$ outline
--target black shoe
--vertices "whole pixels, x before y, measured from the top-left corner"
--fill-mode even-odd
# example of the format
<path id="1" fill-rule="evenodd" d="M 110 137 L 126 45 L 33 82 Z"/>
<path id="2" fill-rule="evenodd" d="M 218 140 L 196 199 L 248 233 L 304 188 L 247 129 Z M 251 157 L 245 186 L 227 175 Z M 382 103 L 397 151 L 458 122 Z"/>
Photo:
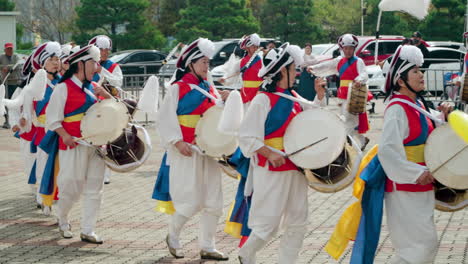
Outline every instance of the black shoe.
<path id="1" fill-rule="evenodd" d="M 226 261 L 229 260 L 229 257 L 228 257 L 223 253 L 216 250 L 212 252 L 201 250 L 200 253 L 201 259 L 210 260 L 222 261 Z"/>
<path id="2" fill-rule="evenodd" d="M 369 138 L 365 137 L 365 142 L 363 146 L 361 147 L 361 151 L 365 151 L 364 150 L 368 144 L 370 140 Z"/>
<path id="3" fill-rule="evenodd" d="M 6 129 L 10 129 L 10 125 L 9 124 L 5 122 L 2 127 L 2 128 Z"/>

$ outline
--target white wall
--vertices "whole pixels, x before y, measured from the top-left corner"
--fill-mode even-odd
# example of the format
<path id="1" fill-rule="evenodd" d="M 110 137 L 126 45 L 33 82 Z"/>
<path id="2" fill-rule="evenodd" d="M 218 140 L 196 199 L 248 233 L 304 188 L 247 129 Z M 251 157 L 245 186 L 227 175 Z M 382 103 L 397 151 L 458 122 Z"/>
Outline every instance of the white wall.
<path id="1" fill-rule="evenodd" d="M 13 43 L 15 50 L 16 48 L 16 15 L 17 15 L 21 14 L 18 12 L 0 12 L 0 49 L 3 54 L 3 50 L 4 44 L 9 42 Z"/>

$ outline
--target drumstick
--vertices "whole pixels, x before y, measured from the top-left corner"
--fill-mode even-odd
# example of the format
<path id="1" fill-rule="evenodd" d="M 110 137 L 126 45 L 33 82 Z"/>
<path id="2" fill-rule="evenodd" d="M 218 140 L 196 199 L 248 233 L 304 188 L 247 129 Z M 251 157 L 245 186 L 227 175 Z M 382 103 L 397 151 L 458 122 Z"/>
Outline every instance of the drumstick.
<path id="1" fill-rule="evenodd" d="M 327 137 L 325 137 L 321 139 L 302 148 L 291 153 L 285 155 L 286 159 L 287 158 L 298 153 L 303 151 L 323 141 L 329 138 Z"/>
<path id="2" fill-rule="evenodd" d="M 431 171 L 431 174 L 434 174 L 435 173 L 446 164 L 459 154 L 467 148 L 468 148 L 468 145 L 467 145 L 461 149 L 461 150 L 456 153 L 451 157 L 436 168 L 435 170 Z"/>

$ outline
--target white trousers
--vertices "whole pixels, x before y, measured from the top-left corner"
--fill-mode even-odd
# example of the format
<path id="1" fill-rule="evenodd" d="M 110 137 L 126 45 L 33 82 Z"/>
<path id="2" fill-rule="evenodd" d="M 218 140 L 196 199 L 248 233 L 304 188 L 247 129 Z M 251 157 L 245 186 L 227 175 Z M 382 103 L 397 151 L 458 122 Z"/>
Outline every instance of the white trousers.
<path id="1" fill-rule="evenodd" d="M 85 197 L 82 206 L 82 214 L 81 225 L 82 233 L 90 234 L 94 231 L 98 216 L 101 204 L 103 189 L 103 185 L 105 165 L 103 160 L 97 155 L 95 149 L 78 144 L 76 148 L 65 150 L 59 150 L 59 156 L 60 168 L 58 178 L 59 199 L 57 209 L 57 213 L 59 220 L 59 224 L 61 227 L 69 224 L 68 216 L 73 204 L 80 199 L 81 193 Z"/>
<path id="2" fill-rule="evenodd" d="M 104 181 L 110 181 L 111 171 L 106 165 L 105 170 L 104 177 Z"/>
<path id="3" fill-rule="evenodd" d="M 216 161 L 209 157 L 201 155 L 196 152 L 190 157 L 183 156 L 175 148 L 168 150 L 168 159 L 170 167 L 170 193 L 176 213 L 171 218 L 169 226 L 169 233 L 172 244 L 175 248 L 180 247 L 179 238 L 180 233 L 185 223 L 196 213 L 201 212 L 199 241 L 201 249 L 210 251 L 215 249 L 215 239 L 216 230 L 219 218 L 222 214 L 223 200 L 221 184 L 221 171 Z"/>
<path id="4" fill-rule="evenodd" d="M 359 141 L 356 142 L 361 145 L 358 147 L 362 147 L 365 143 L 365 137 L 363 134 L 359 134 L 357 128 L 359 124 L 359 117 L 360 116 L 349 113 L 347 108 L 348 106 L 348 100 L 340 99 L 338 99 L 341 104 L 341 114 L 343 117 L 346 128 L 346 133 Z"/>
<path id="5" fill-rule="evenodd" d="M 392 258 L 391 263 L 396 264 L 419 264 L 432 263 L 436 255 L 438 243 L 436 228 L 434 222 L 434 217 L 435 199 L 433 191 L 423 192 L 411 192 L 396 191 L 385 193 L 385 204 L 389 234 L 394 248 L 396 252 L 395 256 Z"/>
<path id="6" fill-rule="evenodd" d="M 307 197 L 308 187 L 306 178 L 299 171 L 292 171 L 276 172 L 270 171 L 265 168 L 253 165 L 253 189 L 252 202 L 249 216 L 248 225 L 252 230 L 252 234 L 241 249 L 239 255 L 246 259 L 247 263 L 255 263 L 255 255 L 277 232 L 281 225 L 285 230 L 281 239 L 279 251 L 279 263 L 295 263 L 301 250 L 308 223 L 308 202 Z"/>
<path id="7" fill-rule="evenodd" d="M 21 156 L 23 160 L 24 166 L 24 172 L 27 178 L 29 178 L 34 162 L 35 158 L 35 153 L 31 153 L 30 150 L 30 146 L 31 142 L 23 139 L 24 138 L 20 138 L 20 150 Z M 33 188 L 35 195 L 35 192 L 36 188 Z"/>

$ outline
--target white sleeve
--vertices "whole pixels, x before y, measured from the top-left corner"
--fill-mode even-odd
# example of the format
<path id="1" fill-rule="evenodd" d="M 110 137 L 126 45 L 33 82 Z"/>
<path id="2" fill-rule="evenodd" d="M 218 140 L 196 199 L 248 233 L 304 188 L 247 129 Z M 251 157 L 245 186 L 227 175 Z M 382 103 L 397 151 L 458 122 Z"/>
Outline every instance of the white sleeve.
<path id="1" fill-rule="evenodd" d="M 19 107 L 10 107 L 12 108 L 8 108 L 9 123 L 13 126 L 15 125 L 19 125 L 19 122 L 21 114 L 21 108 Z M 11 98 L 11 100 L 18 100 L 18 97 L 23 96 L 22 93 L 22 88 L 18 87 L 14 92 Z"/>
<path id="2" fill-rule="evenodd" d="M 427 169 L 426 167 L 413 162 L 408 161 L 403 144 L 403 140 L 408 136 L 409 132 L 408 121 L 404 109 L 398 105 L 393 105 L 386 109 L 382 134 L 381 135 L 378 153 L 378 157 L 387 176 L 394 182 L 402 184 L 414 184 L 421 174 Z"/>
<path id="3" fill-rule="evenodd" d="M 365 64 L 362 59 L 359 58 L 357 62 L 357 68 L 359 75 L 354 79 L 362 83 L 367 83 L 368 79 L 368 75 L 367 73 Z"/>
<path id="4" fill-rule="evenodd" d="M 109 82 L 109 84 L 117 88 L 121 89 L 123 82 L 123 76 L 122 71 L 119 65 L 117 65 L 114 69 L 112 73 L 107 70 L 104 68 L 102 68 L 101 72 L 101 76 L 106 78 L 105 79 Z"/>
<path id="5" fill-rule="evenodd" d="M 157 128 L 161 138 L 162 145 L 167 149 L 170 145 L 175 143 L 183 139 L 182 133 L 178 119 L 177 114 L 178 101 L 179 93 L 179 87 L 176 83 L 168 88 L 167 92 L 157 114 Z"/>
<path id="6" fill-rule="evenodd" d="M 239 145 L 242 152 L 246 157 L 250 157 L 254 156 L 255 152 L 259 149 L 264 146 L 264 138 L 265 122 L 267 118 L 268 114 L 270 110 L 270 103 L 269 99 L 266 95 L 262 94 L 256 95 L 251 103 L 243 120 L 239 132 Z"/>
<path id="7" fill-rule="evenodd" d="M 62 127 L 62 123 L 64 119 L 64 114 L 65 104 L 67 99 L 68 93 L 67 87 L 65 83 L 60 83 L 55 87 L 53 91 L 48 105 L 46 111 L 46 128 L 53 131 L 57 129 Z"/>
<path id="8" fill-rule="evenodd" d="M 316 75 L 320 77 L 325 77 L 330 75 L 334 75 L 338 74 L 337 67 L 338 63 L 342 58 L 341 56 L 332 60 L 326 61 L 312 66 L 313 72 Z"/>

